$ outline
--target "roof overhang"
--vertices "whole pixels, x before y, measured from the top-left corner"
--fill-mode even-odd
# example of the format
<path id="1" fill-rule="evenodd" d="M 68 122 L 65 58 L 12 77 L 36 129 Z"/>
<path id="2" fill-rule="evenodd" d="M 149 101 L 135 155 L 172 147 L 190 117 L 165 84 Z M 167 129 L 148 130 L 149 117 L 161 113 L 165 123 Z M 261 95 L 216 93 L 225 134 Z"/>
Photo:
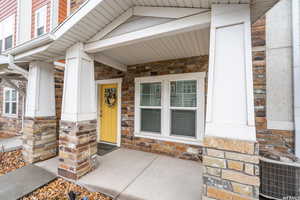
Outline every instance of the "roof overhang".
<path id="1" fill-rule="evenodd" d="M 9 61 L 8 57 L 4 55 L 0 55 L 0 66 L 8 63 Z"/>
<path id="2" fill-rule="evenodd" d="M 152 1 L 152 4 L 145 4 L 144 1 L 117 0 L 113 1 L 97 0 L 88 0 L 82 4 L 78 10 L 71 15 L 62 23 L 48 34 L 45 35 L 22 44 L 8 51 L 4 52 L 7 55 L 13 55 L 16 61 L 21 61 L 43 60 L 54 61 L 60 59 L 64 56 L 67 49 L 78 42 L 86 43 L 98 33 L 108 27 L 118 18 L 136 7 L 156 7 L 161 9 L 166 8 L 166 9 L 175 8 L 191 8 L 190 12 L 194 9 L 203 9 L 210 10 L 212 3 L 225 3 L 221 0 L 207 1 L 208 0 L 188 1 L 181 0 L 173 1 L 167 1 L 160 0 Z M 226 3 L 231 4 L 243 3 L 244 4 L 249 4 L 251 8 L 251 18 L 253 22 L 266 13 L 279 0 L 227 0 Z M 139 9 L 139 13 L 148 11 L 146 9 Z M 88 51 L 88 45 L 86 47 Z"/>
<path id="3" fill-rule="evenodd" d="M 13 56 L 27 51 L 33 49 L 50 43 L 54 41 L 54 39 L 52 35 L 48 33 L 48 34 L 43 35 L 39 37 L 28 41 L 16 46 L 15 48 L 8 50 L 3 53 L 6 55 L 13 55 Z"/>

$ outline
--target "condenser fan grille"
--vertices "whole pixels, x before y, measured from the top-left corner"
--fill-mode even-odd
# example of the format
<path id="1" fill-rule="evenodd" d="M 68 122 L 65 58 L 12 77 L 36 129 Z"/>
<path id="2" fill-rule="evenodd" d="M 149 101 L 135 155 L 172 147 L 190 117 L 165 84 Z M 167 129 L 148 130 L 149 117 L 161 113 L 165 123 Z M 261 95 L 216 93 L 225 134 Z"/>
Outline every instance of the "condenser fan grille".
<path id="1" fill-rule="evenodd" d="M 300 197 L 300 167 L 296 165 L 295 166 L 289 165 L 284 164 L 286 163 L 274 162 L 269 162 L 265 160 L 260 160 L 260 174 L 261 184 L 260 191 L 261 195 L 271 198 L 278 199 L 282 199 L 285 197 Z"/>

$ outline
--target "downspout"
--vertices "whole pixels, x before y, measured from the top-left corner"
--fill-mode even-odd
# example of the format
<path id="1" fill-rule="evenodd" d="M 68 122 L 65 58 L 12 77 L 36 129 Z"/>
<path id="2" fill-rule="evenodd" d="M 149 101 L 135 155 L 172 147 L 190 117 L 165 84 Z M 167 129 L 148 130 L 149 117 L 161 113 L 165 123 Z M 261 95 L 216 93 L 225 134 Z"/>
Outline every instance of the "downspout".
<path id="1" fill-rule="evenodd" d="M 294 113 L 295 133 L 295 154 L 299 159 L 300 157 L 300 4 L 299 0 L 292 0 L 292 14 L 293 44 L 293 81 L 294 103 Z"/>
<path id="2" fill-rule="evenodd" d="M 23 95 L 22 102 L 22 111 L 21 122 L 21 126 L 22 130 L 21 131 L 23 135 L 24 132 L 24 126 L 25 112 L 25 95 Z"/>
<path id="3" fill-rule="evenodd" d="M 9 64 L 9 69 L 11 69 L 15 71 L 17 73 L 22 74 L 27 80 L 28 78 L 28 71 L 27 71 L 24 69 L 15 64 L 14 59 L 15 58 L 11 55 L 8 55 L 8 59 L 9 61 L 8 66 Z"/>

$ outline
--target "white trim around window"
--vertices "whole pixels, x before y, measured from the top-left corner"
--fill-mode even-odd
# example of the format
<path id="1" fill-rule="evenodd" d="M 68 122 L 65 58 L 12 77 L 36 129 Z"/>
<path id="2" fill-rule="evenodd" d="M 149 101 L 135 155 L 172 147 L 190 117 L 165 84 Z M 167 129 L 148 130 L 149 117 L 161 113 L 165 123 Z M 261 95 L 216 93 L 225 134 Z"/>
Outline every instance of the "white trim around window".
<path id="1" fill-rule="evenodd" d="M 40 8 L 35 11 L 35 25 L 34 29 L 35 37 L 37 37 L 46 33 L 47 21 L 47 5 L 44 6 Z M 38 30 L 41 28 L 43 28 L 43 32 L 40 34 L 38 34 Z M 39 16 L 39 21 L 38 19 Z"/>
<path id="2" fill-rule="evenodd" d="M 204 129 L 205 123 L 204 119 L 205 113 L 205 82 L 206 72 L 197 72 L 195 73 L 188 73 L 171 75 L 153 76 L 147 77 L 135 78 L 135 119 L 134 132 L 136 137 L 140 137 L 153 139 L 183 143 L 197 145 L 201 145 L 204 134 Z M 189 107 L 171 107 L 171 81 L 196 81 L 196 105 Z M 171 109 L 182 110 L 195 110 L 196 115 L 195 120 L 195 136 L 193 137 L 175 135 L 171 135 Z M 141 131 L 141 109 L 161 109 L 161 128 L 160 133 L 148 132 Z M 161 92 L 160 96 L 161 100 L 160 105 L 150 106 L 141 106 L 141 84 L 146 83 L 161 83 Z"/>
<path id="3" fill-rule="evenodd" d="M 17 117 L 18 115 L 18 97 L 19 99 L 18 92 L 16 90 L 11 88 L 6 87 L 4 88 L 3 89 L 3 116 L 10 117 Z M 15 104 L 15 112 L 13 112 L 13 104 Z M 15 100 L 13 97 L 13 92 L 15 92 Z M 6 104 L 8 104 L 8 109 L 6 109 Z"/>

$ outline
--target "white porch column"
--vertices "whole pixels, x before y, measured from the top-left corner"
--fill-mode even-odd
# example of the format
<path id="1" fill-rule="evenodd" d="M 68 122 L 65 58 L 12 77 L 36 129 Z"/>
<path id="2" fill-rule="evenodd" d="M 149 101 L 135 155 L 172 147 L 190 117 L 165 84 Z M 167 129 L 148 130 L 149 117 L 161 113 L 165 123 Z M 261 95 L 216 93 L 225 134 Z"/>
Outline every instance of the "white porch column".
<path id="1" fill-rule="evenodd" d="M 210 52 L 206 124 L 204 143 L 204 154 L 203 158 L 204 172 L 204 189 L 203 196 L 215 199 L 225 199 L 241 197 L 246 197 L 258 199 L 259 192 L 258 163 L 258 147 L 256 143 L 255 116 L 253 98 L 252 63 L 251 36 L 250 10 L 249 5 L 225 5 L 220 4 L 216 5 L 212 5 L 212 17 L 210 41 Z"/>
<path id="2" fill-rule="evenodd" d="M 26 97 L 26 108 L 24 125 L 23 144 L 23 151 L 24 157 L 26 161 L 31 163 L 47 159 L 52 157 L 57 154 L 57 135 L 56 128 L 55 97 L 54 78 L 53 65 L 45 62 L 31 62 L 29 68 L 29 73 Z"/>
<path id="3" fill-rule="evenodd" d="M 253 92 L 252 67 L 251 34 L 250 13 L 248 5 L 214 5 L 212 9 L 212 17 L 210 45 L 210 51 L 208 83 L 207 115 L 206 120 L 206 135 L 234 139 L 238 139 L 256 141 L 254 113 Z"/>
<path id="4" fill-rule="evenodd" d="M 90 120 L 96 120 L 96 113 L 95 90 L 94 67 L 94 60 L 88 55 L 84 52 L 82 43 L 79 43 L 69 48 L 66 54 L 66 62 L 64 84 L 63 100 L 62 109 L 62 114 L 61 121 L 67 121 L 74 122 Z"/>
<path id="5" fill-rule="evenodd" d="M 94 60 L 84 52 L 82 43 L 77 43 L 66 51 L 66 64 L 64 78 L 64 87 L 62 109 L 62 114 L 60 127 L 59 158 L 59 167 L 58 171 L 59 175 L 71 179 L 76 180 L 93 169 L 93 163 L 92 158 L 96 151 L 96 113 L 94 69 Z"/>
<path id="6" fill-rule="evenodd" d="M 26 110 L 25 117 L 42 117 L 55 116 L 55 97 L 54 74 L 54 67 L 52 64 L 44 62 L 31 62 L 29 68 L 29 73 L 27 89 L 26 104 Z"/>

